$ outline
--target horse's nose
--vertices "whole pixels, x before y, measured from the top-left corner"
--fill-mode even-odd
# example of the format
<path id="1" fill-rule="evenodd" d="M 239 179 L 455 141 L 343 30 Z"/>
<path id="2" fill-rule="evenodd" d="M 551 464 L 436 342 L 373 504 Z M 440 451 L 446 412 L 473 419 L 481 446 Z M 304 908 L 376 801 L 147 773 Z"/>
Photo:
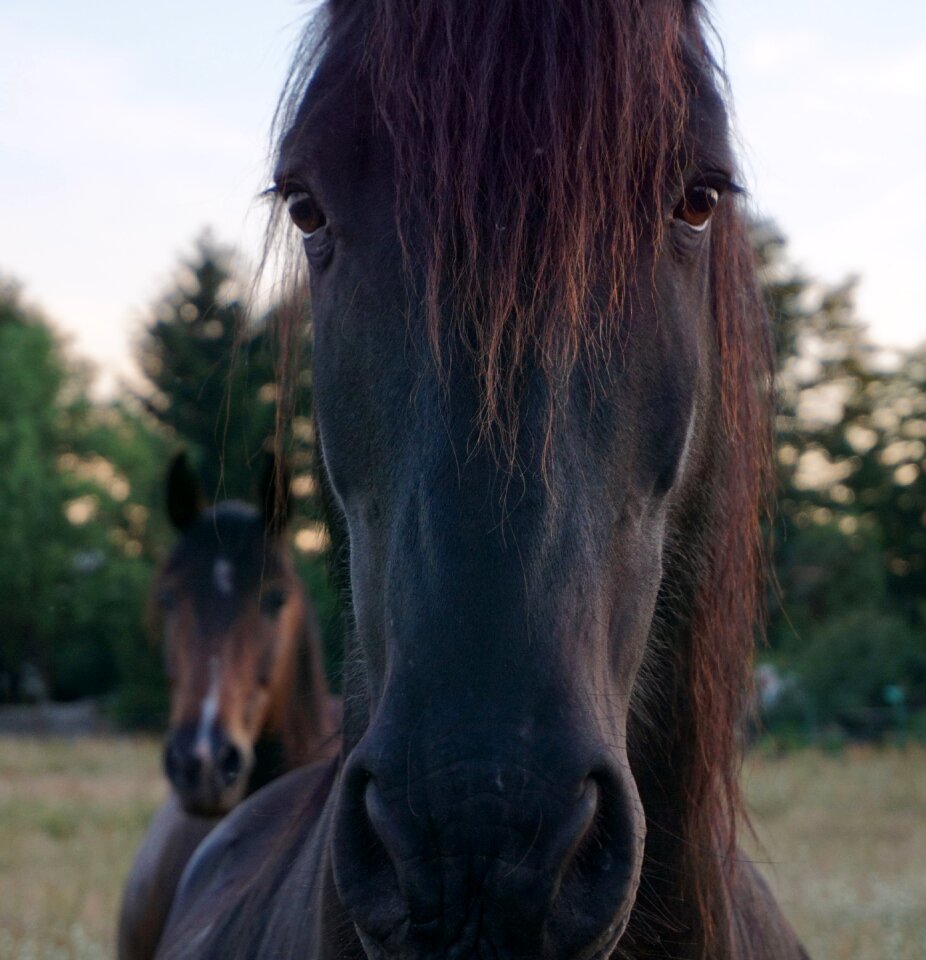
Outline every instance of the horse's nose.
<path id="1" fill-rule="evenodd" d="M 241 774 L 243 767 L 243 758 L 241 750 L 230 740 L 224 739 L 215 755 L 215 766 L 219 776 L 227 787 L 235 783 Z"/>
<path id="2" fill-rule="evenodd" d="M 169 741 L 165 749 L 164 765 L 167 776 L 176 789 L 182 792 L 195 789 L 200 782 L 203 764 L 201 758 L 184 743 L 182 738 L 175 735 Z"/>
<path id="3" fill-rule="evenodd" d="M 341 895 L 361 933 L 387 955 L 461 957 L 489 955 L 540 958 L 594 955 L 596 949 L 616 942 L 632 904 L 641 853 L 642 823 L 634 814 L 622 782 L 605 771 L 590 771 L 561 785 L 525 771 L 522 766 L 470 764 L 400 782 L 348 764 L 340 803 L 335 844 L 335 877 Z"/>
<path id="4" fill-rule="evenodd" d="M 188 812 L 204 815 L 216 815 L 225 812 L 238 802 L 246 789 L 251 767 L 251 760 L 242 747 L 230 739 L 220 725 L 214 724 L 207 733 L 192 725 L 185 725 L 174 731 L 165 748 L 165 770 L 182 803 Z"/>

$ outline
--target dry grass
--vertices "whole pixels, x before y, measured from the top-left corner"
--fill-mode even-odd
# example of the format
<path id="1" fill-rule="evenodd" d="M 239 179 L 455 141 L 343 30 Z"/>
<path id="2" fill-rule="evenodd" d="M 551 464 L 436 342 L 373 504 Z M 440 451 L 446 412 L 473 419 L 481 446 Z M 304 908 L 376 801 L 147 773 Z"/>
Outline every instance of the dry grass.
<path id="1" fill-rule="evenodd" d="M 101 960 L 114 957 L 114 920 L 122 882 L 147 822 L 165 795 L 158 744 L 154 740 L 124 739 L 41 740 L 20 738 L 0 738 L 0 960 Z"/>
<path id="2" fill-rule="evenodd" d="M 752 847 L 782 906 L 814 960 L 924 960 L 926 956 L 926 748 L 881 751 L 855 747 L 833 756 L 809 750 L 777 759 L 753 756 L 746 767 L 745 784 L 760 845 Z"/>
<path id="3" fill-rule="evenodd" d="M 926 956 L 926 749 L 910 748 L 907 752 L 852 749 L 837 757 L 809 751 L 777 759 L 754 755 L 746 767 L 746 785 L 757 829 L 767 852 L 759 858 L 770 862 L 763 868 L 815 960 L 923 960 Z M 121 739 L 61 741 L 0 738 L 0 960 L 102 960 L 113 956 L 113 927 L 121 883 L 148 819 L 165 794 L 156 741 Z"/>

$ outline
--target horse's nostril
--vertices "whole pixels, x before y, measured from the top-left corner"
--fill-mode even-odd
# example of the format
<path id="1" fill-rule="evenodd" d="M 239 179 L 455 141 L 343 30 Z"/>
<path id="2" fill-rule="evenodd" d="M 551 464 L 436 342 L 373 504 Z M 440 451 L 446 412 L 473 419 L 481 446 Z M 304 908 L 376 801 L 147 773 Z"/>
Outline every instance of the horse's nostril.
<path id="1" fill-rule="evenodd" d="M 399 851 L 387 849 L 390 830 L 381 831 L 383 824 L 376 822 L 380 808 L 379 792 L 371 773 L 356 765 L 345 776 L 340 814 L 335 831 L 335 880 L 346 899 L 347 908 L 354 911 L 365 935 L 387 948 L 397 951 L 406 934 L 408 905 L 399 884 L 393 855 Z"/>
<path id="2" fill-rule="evenodd" d="M 201 772 L 201 762 L 199 758 L 176 744 L 171 742 L 165 753 L 165 771 L 170 781 L 179 789 L 191 789 L 197 785 Z"/>
<path id="3" fill-rule="evenodd" d="M 241 752 L 234 744 L 226 743 L 218 755 L 216 763 L 219 774 L 226 785 L 230 785 L 237 780 L 242 770 L 243 760 Z"/>
<path id="4" fill-rule="evenodd" d="M 578 853 L 589 841 L 594 839 L 597 823 L 601 813 L 600 805 L 601 789 L 596 777 L 593 775 L 586 778 L 579 789 L 576 803 L 573 809 L 565 814 L 561 828 L 551 844 L 550 855 L 551 866 L 558 867 L 560 874 L 568 870 Z"/>

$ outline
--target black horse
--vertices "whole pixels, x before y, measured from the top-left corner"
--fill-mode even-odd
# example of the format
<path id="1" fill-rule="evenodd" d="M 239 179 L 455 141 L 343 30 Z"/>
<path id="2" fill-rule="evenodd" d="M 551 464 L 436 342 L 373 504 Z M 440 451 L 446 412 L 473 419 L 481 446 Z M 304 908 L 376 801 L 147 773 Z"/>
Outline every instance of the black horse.
<path id="1" fill-rule="evenodd" d="M 753 868 L 737 853 L 739 724 L 748 690 L 760 578 L 760 521 L 769 461 L 771 363 L 729 140 L 721 77 L 707 46 L 704 9 L 694 0 L 330 0 L 316 60 L 307 41 L 284 103 L 275 190 L 303 237 L 313 303 L 315 400 L 351 612 L 343 752 L 337 764 L 298 771 L 238 809 L 201 849 L 183 882 L 160 956 L 404 960 L 662 958 L 797 958 L 806 956 Z"/>

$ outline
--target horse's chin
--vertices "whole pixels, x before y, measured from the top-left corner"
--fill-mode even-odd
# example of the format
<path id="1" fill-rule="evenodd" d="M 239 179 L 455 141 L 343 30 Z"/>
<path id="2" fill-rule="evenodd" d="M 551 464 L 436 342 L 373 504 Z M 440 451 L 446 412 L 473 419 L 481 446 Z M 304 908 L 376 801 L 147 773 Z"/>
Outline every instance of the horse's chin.
<path id="1" fill-rule="evenodd" d="M 385 945 L 366 935 L 359 927 L 354 926 L 367 960 L 468 960 L 472 957 L 492 957 L 498 960 L 523 960 L 523 954 L 501 948 L 490 939 L 485 937 L 474 939 L 466 938 L 457 944 L 443 947 L 433 955 L 422 953 L 418 947 L 409 948 L 404 941 L 408 926 L 407 921 L 399 925 L 389 944 Z M 615 953 L 628 927 L 635 899 L 635 894 L 624 904 L 619 916 L 592 942 L 577 948 L 573 945 L 547 943 L 536 956 L 537 960 L 609 960 Z"/>
<path id="2" fill-rule="evenodd" d="M 194 792 L 178 792 L 178 798 L 184 811 L 191 816 L 212 819 L 221 818 L 227 815 L 244 799 L 245 791 L 243 786 L 218 791 L 204 789 Z"/>
<path id="3" fill-rule="evenodd" d="M 569 960 L 608 960 L 613 956 L 626 929 L 627 921 L 620 923 L 619 928 L 603 936 L 600 940 L 581 951 Z M 484 956 L 498 958 L 498 960 L 522 960 L 521 955 L 508 954 L 500 950 L 491 942 L 485 942 L 473 948 L 468 948 L 457 953 L 452 951 L 448 952 L 443 950 L 426 960 L 461 960 L 473 956 Z M 390 952 L 383 947 L 361 933 L 359 935 L 362 946 L 368 960 L 412 960 L 425 960 L 418 952 L 410 953 L 404 951 Z"/>

